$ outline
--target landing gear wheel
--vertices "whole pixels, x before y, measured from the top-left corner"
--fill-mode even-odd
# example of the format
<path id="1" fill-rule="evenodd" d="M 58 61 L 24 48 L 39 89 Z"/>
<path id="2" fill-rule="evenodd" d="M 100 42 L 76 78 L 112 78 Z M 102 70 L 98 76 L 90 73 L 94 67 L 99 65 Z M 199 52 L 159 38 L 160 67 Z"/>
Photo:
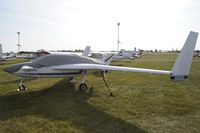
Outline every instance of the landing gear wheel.
<path id="1" fill-rule="evenodd" d="M 26 88 L 23 84 L 21 90 L 24 91 L 26 90 Z"/>
<path id="2" fill-rule="evenodd" d="M 19 86 L 17 90 L 18 92 L 27 90 L 27 89 L 23 83 L 23 80 L 21 80 L 19 84 Z"/>
<path id="3" fill-rule="evenodd" d="M 87 84 L 83 83 L 82 82 L 79 86 L 79 90 L 82 91 L 86 91 L 87 89 Z"/>
<path id="4" fill-rule="evenodd" d="M 18 87 L 17 91 L 19 92 L 20 91 L 24 91 L 28 89 L 23 85 L 22 85 Z"/>

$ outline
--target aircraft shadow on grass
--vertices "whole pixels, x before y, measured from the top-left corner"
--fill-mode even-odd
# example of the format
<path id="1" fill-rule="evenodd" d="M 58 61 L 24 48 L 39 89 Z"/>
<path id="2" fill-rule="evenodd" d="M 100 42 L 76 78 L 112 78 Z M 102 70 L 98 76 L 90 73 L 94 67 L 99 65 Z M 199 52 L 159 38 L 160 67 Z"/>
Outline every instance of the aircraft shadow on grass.
<path id="1" fill-rule="evenodd" d="M 19 84 L 22 79 L 20 77 L 19 79 L 15 79 L 10 81 L 11 80 L 1 81 L 0 80 L 0 84 L 5 84 L 3 85 L 12 84 Z M 39 79 L 37 78 L 27 78 L 25 81 L 26 83 L 30 81 L 37 80 Z"/>
<path id="2" fill-rule="evenodd" d="M 141 129 L 134 125 L 123 120 L 119 118 L 116 118 L 107 113 L 100 110 L 87 103 L 87 99 L 89 99 L 93 95 L 92 91 L 88 93 L 83 93 L 79 91 L 75 91 L 75 85 L 68 83 L 65 79 L 60 81 L 56 84 L 48 88 L 44 89 L 40 91 L 19 93 L 11 94 L 4 96 L 0 96 L 0 120 L 4 121 L 10 119 L 20 117 L 28 116 L 30 115 L 34 115 L 51 120 L 58 120 L 71 122 L 72 124 L 71 126 L 75 128 L 79 128 L 85 132 L 117 132 L 121 133 L 136 132 L 146 133 L 148 131 Z"/>

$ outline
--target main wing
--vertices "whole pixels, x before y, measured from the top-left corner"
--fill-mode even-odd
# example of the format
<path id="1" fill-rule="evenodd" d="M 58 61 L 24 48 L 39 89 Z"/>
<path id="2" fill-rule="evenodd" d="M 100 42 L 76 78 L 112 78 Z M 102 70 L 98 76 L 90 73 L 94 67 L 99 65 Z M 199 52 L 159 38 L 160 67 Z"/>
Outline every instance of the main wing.
<path id="1" fill-rule="evenodd" d="M 113 71 L 118 71 L 135 72 L 145 73 L 158 74 L 171 74 L 171 71 L 159 70 L 149 69 L 137 68 L 127 67 L 113 66 L 98 64 L 69 64 L 67 65 L 63 65 L 57 66 L 52 69 L 57 70 L 101 70 L 106 71 L 104 70 Z"/>

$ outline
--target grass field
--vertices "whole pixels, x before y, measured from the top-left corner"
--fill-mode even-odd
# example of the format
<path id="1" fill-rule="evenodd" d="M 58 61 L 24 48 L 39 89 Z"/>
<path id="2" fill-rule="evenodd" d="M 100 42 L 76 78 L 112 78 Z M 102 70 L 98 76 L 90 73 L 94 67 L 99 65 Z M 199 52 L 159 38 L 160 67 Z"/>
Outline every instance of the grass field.
<path id="1" fill-rule="evenodd" d="M 138 73 L 118 72 L 114 72 L 106 74 L 106 79 L 115 97 L 110 97 L 108 92 L 101 78 L 93 75 L 89 75 L 88 80 L 88 84 L 90 88 L 87 93 L 77 91 L 78 83 L 74 84 L 68 83 L 67 79 L 37 79 L 27 80 L 25 83 L 28 89 L 27 91 L 19 93 L 15 91 L 21 78 L 13 76 L 2 71 L 2 69 L 11 64 L 24 61 L 25 60 L 9 61 L 0 66 L 0 132 L 13 133 L 38 133 L 45 132 L 62 133 L 66 132 L 85 133 L 109 133 L 160 132 L 175 132 L 173 133 L 181 132 L 186 133 L 190 132 L 194 133 L 200 131 L 200 58 L 193 58 L 193 63 L 189 79 L 184 82 L 173 82 L 169 80 L 169 76 L 165 75 L 155 75 Z M 175 54 L 148 54 L 134 61 L 126 60 L 115 62 L 112 63 L 115 65 L 170 70 L 175 60 L 176 56 Z M 80 77 L 76 80 L 79 81 Z"/>

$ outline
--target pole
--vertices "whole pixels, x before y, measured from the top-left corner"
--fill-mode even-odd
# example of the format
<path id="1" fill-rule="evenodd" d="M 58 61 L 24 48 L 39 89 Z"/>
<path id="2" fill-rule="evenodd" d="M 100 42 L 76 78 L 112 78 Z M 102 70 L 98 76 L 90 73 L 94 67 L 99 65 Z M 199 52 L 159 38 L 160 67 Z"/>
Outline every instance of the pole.
<path id="1" fill-rule="evenodd" d="M 117 23 L 118 27 L 118 34 L 117 47 L 117 51 L 119 51 L 119 42 L 120 44 L 119 37 L 119 29 L 120 23 L 119 22 Z"/>
<path id="2" fill-rule="evenodd" d="M 0 44 L 0 58 L 1 58 L 3 53 L 2 48 L 2 44 Z"/>
<path id="3" fill-rule="evenodd" d="M 17 47 L 18 45 L 18 54 L 20 50 L 20 32 L 17 32 L 18 38 L 18 42 Z"/>

